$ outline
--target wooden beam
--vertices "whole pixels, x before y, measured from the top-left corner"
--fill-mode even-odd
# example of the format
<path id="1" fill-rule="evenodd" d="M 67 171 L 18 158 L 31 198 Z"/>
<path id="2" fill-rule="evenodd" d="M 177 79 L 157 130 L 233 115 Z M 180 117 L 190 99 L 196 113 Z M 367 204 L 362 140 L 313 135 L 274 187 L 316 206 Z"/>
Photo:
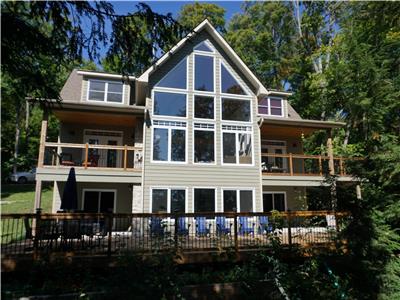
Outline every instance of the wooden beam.
<path id="1" fill-rule="evenodd" d="M 332 132 L 330 129 L 328 132 L 327 146 L 327 150 L 329 159 L 329 173 L 330 175 L 334 175 L 335 174 L 334 165 L 333 146 L 332 137 Z"/>

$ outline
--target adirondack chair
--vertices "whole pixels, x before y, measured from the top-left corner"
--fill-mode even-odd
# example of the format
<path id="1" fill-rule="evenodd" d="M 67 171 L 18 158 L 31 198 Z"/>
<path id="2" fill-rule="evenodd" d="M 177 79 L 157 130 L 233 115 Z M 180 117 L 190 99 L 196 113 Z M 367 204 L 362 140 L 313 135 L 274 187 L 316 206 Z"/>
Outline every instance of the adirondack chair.
<path id="1" fill-rule="evenodd" d="M 164 228 L 162 224 L 162 219 L 157 217 L 152 217 L 150 220 L 150 229 L 151 235 L 156 236 L 163 236 L 164 234 Z"/>
<path id="2" fill-rule="evenodd" d="M 259 219 L 259 230 L 258 228 L 259 234 L 269 233 L 273 231 L 273 227 L 272 226 L 269 222 L 268 216 L 260 216 Z"/>
<path id="3" fill-rule="evenodd" d="M 224 235 L 231 234 L 231 230 L 232 224 L 230 224 L 230 227 L 226 226 L 226 218 L 222 216 L 217 216 L 216 218 L 216 222 L 217 234 L 220 235 Z"/>
<path id="4" fill-rule="evenodd" d="M 248 234 L 254 234 L 254 230 L 255 224 L 250 222 L 249 217 L 244 216 L 240 216 L 239 219 L 239 234 L 243 235 Z"/>
<path id="5" fill-rule="evenodd" d="M 197 217 L 196 220 L 196 234 L 199 236 L 205 236 L 209 234 L 210 232 L 211 223 L 207 229 L 206 218 L 207 217 Z"/>
<path id="6" fill-rule="evenodd" d="M 178 235 L 188 235 L 189 233 L 190 223 L 186 228 L 186 219 L 183 217 L 179 218 L 178 219 Z"/>

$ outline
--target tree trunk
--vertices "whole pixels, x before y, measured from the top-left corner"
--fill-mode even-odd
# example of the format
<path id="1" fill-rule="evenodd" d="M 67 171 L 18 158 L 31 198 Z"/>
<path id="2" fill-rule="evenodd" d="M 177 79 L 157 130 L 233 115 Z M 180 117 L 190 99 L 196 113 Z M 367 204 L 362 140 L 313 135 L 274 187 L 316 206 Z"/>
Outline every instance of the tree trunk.
<path id="1" fill-rule="evenodd" d="M 20 106 L 17 106 L 16 108 L 15 127 L 15 139 L 14 143 L 13 168 L 13 173 L 16 173 L 17 171 L 17 162 L 19 154 L 19 150 L 20 134 Z"/>
<path id="2" fill-rule="evenodd" d="M 30 110 L 29 102 L 27 100 L 26 102 L 25 119 L 25 139 L 26 149 L 30 148 L 29 147 L 29 139 L 30 135 L 29 128 Z"/>

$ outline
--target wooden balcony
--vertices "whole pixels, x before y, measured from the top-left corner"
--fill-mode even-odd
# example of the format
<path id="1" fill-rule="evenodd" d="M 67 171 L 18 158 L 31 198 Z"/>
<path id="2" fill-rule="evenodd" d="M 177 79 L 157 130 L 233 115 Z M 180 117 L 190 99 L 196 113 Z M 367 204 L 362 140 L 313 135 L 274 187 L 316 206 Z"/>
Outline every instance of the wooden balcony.
<path id="1" fill-rule="evenodd" d="M 48 168 L 68 168 L 72 167 L 80 169 L 99 169 L 125 171 L 140 171 L 142 162 L 142 148 L 124 145 L 124 146 L 109 145 L 89 144 L 59 143 L 45 142 L 43 160 L 39 162 L 38 166 Z"/>
<path id="2" fill-rule="evenodd" d="M 280 154 L 262 153 L 262 175 L 275 175 L 298 176 L 323 176 L 326 174 L 335 174 L 341 176 L 349 176 L 347 166 L 347 162 L 356 160 L 360 160 L 363 158 L 355 157 L 351 158 L 339 157 L 333 157 L 317 155 L 289 154 Z M 333 165 L 333 172 L 331 171 L 332 167 Z"/>
<path id="3" fill-rule="evenodd" d="M 340 233 L 347 227 L 351 219 L 347 212 L 320 211 L 274 212 L 264 213 L 223 213 L 133 214 L 62 213 L 52 214 L 41 214 L 39 210 L 37 214 L 2 214 L 1 250 L 3 256 L 24 255 L 60 254 L 117 256 L 128 253 L 137 254 L 154 254 L 166 251 L 170 251 L 182 254 L 203 252 L 210 253 L 253 251 L 271 249 L 279 244 L 283 249 L 293 247 L 306 248 L 315 248 L 332 247 L 341 237 Z"/>

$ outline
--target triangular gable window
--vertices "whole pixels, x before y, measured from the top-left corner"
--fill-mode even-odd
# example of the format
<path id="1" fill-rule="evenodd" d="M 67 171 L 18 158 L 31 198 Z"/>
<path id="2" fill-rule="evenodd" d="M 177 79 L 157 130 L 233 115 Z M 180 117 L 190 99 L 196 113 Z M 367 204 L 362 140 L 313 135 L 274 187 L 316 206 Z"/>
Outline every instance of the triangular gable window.
<path id="1" fill-rule="evenodd" d="M 210 46 L 209 47 L 205 41 L 202 42 L 195 47 L 194 50 L 206 52 L 212 52 L 210 53 L 214 52 Z"/>
<path id="2" fill-rule="evenodd" d="M 187 89 L 187 59 L 185 58 L 180 62 L 168 73 L 155 85 L 158 87 L 174 88 L 179 89 Z"/>
<path id="3" fill-rule="evenodd" d="M 235 94 L 243 95 L 247 94 L 243 89 L 236 79 L 233 76 L 227 69 L 221 61 L 221 87 L 222 93 Z"/>

